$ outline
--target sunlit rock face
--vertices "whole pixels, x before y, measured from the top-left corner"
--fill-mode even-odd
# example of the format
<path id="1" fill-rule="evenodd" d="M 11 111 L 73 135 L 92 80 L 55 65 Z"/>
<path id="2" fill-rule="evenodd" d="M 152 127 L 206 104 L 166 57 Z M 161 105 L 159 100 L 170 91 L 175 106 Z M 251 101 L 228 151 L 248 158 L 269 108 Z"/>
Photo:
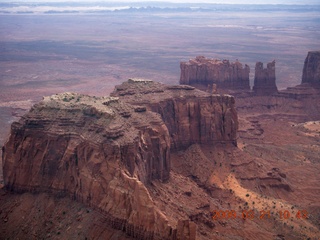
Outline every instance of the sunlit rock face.
<path id="1" fill-rule="evenodd" d="M 194 59 L 191 59 L 187 62 L 181 62 L 180 65 L 181 72 L 180 79 L 180 84 L 184 84 L 193 85 L 200 84 L 205 85 L 212 84 L 216 84 L 218 88 L 250 90 L 249 76 L 250 70 L 248 65 L 243 65 L 238 61 L 234 62 L 230 62 L 226 60 L 209 59 L 202 56 L 199 56 Z"/>

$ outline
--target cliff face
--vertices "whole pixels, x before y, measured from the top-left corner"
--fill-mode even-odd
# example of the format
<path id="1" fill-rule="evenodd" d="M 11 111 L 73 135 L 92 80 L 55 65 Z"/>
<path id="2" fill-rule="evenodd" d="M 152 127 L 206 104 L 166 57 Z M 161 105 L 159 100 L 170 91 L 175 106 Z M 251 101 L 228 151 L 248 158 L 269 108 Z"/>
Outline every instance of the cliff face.
<path id="1" fill-rule="evenodd" d="M 236 145 L 236 136 L 238 125 L 237 116 L 234 106 L 234 98 L 227 95 L 212 95 L 188 86 L 168 86 L 151 81 L 129 80 L 116 88 L 112 95 L 117 97 L 93 97 L 70 93 L 66 93 L 47 97 L 33 108 L 17 122 L 12 124 L 10 137 L 3 149 L 3 172 L 6 189 L 18 192 L 46 192 L 69 196 L 102 212 L 106 218 L 109 225 L 139 239 L 196 239 L 196 226 L 188 220 L 182 219 L 168 220 L 164 213 L 157 207 L 146 186 L 150 186 L 152 181 L 163 182 L 170 181 L 170 149 L 182 149 L 194 143 L 230 143 Z"/>
<path id="2" fill-rule="evenodd" d="M 140 111 L 113 98 L 97 98 L 74 94 L 63 94 L 46 98 L 41 102 L 33 107 L 31 111 L 12 126 L 10 137 L 3 150 L 3 168 L 5 185 L 9 190 L 38 192 L 46 191 L 64 195 L 68 195 L 86 204 L 99 209 L 106 215 L 111 226 L 124 231 L 130 235 L 148 239 L 152 237 L 156 239 L 166 239 L 172 237 L 171 228 L 167 223 L 166 217 L 156 208 L 144 184 L 154 179 L 165 181 L 169 179 L 170 165 L 169 151 L 170 147 L 170 140 L 167 129 L 158 115 L 148 111 Z"/>
<path id="3" fill-rule="evenodd" d="M 320 85 L 320 51 L 310 51 L 307 56 L 305 60 L 304 65 L 302 79 L 302 83 L 307 83 Z"/>
<path id="4" fill-rule="evenodd" d="M 179 99 L 168 99 L 159 103 L 149 105 L 152 110 L 160 114 L 168 127 L 171 138 L 171 146 L 176 149 L 180 149 L 185 148 L 195 143 L 209 143 L 213 144 L 218 143 L 231 143 L 236 146 L 236 136 L 238 123 L 237 120 L 237 115 L 234 106 L 234 98 L 225 94 L 224 96 L 208 96 L 203 98 L 193 99 L 186 96 Z"/>
<path id="5" fill-rule="evenodd" d="M 234 97 L 227 95 L 212 95 L 196 89 L 194 87 L 182 85 L 176 86 L 167 86 L 153 82 L 130 82 L 130 81 L 117 86 L 111 96 L 118 96 L 125 101 L 134 105 L 143 105 L 152 111 L 159 113 L 168 129 L 171 139 L 171 147 L 174 149 L 180 149 L 185 148 L 195 143 L 207 143 L 211 144 L 220 143 L 230 143 L 236 146 L 236 137 L 238 126 L 237 114 L 235 108 L 235 102 Z"/>
<path id="6" fill-rule="evenodd" d="M 247 64 L 243 67 L 241 63 L 237 61 L 231 64 L 227 59 L 222 61 L 214 59 L 209 59 L 201 56 L 194 59 L 189 60 L 189 62 L 181 62 L 180 65 L 181 73 L 180 80 L 180 84 L 194 85 L 195 84 L 217 84 L 218 88 L 241 89 L 250 90 L 249 77 L 250 68 Z"/>
<path id="7" fill-rule="evenodd" d="M 276 84 L 275 69 L 275 61 L 274 61 L 267 64 L 267 68 L 263 68 L 263 63 L 259 62 L 256 63 L 255 70 L 255 74 L 253 90 L 256 95 L 269 95 L 278 92 Z"/>

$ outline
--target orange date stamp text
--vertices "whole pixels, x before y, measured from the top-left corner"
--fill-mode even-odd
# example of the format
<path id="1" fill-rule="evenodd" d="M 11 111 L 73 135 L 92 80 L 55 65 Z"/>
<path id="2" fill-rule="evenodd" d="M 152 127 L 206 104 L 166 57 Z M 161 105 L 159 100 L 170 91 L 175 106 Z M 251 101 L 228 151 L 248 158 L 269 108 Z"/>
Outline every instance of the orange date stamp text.
<path id="1" fill-rule="evenodd" d="M 271 212 L 270 210 L 263 210 L 259 211 L 255 210 L 251 209 L 253 210 L 243 210 L 239 211 L 231 210 L 215 210 L 211 212 L 211 215 L 213 220 L 227 219 L 241 219 L 245 220 L 247 219 L 251 220 L 256 219 L 262 219 L 260 220 L 271 218 L 271 216 L 276 216 L 283 220 L 292 218 L 299 219 L 307 219 L 308 217 L 308 212 L 305 210 L 299 210 L 293 213 L 288 210 L 284 210 L 276 211 Z"/>

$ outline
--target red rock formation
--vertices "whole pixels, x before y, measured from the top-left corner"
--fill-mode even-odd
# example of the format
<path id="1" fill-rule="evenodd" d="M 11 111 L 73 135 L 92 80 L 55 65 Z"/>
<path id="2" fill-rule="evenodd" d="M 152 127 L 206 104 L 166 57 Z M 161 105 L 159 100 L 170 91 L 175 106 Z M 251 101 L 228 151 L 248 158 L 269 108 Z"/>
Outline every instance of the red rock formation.
<path id="1" fill-rule="evenodd" d="M 267 64 L 267 68 L 263 68 L 263 63 L 259 62 L 256 63 L 255 70 L 255 74 L 253 90 L 256 95 L 268 95 L 273 94 L 278 92 L 276 84 L 275 69 L 275 61 L 274 61 Z"/>
<path id="2" fill-rule="evenodd" d="M 222 61 L 215 59 L 209 59 L 202 56 L 199 56 L 194 59 L 189 60 L 189 62 L 180 62 L 181 73 L 180 80 L 180 84 L 185 84 L 190 85 L 201 84 L 206 86 L 209 84 L 217 84 L 217 88 L 239 89 L 243 89 L 250 90 L 249 79 L 249 75 L 250 69 L 248 65 L 243 66 L 240 62 L 237 61 L 231 64 L 227 59 Z"/>
<path id="3" fill-rule="evenodd" d="M 171 147 L 174 149 L 180 149 L 185 148 L 195 143 L 231 143 L 236 146 L 236 138 L 238 126 L 237 114 L 235 110 L 235 102 L 234 97 L 227 95 L 214 95 L 198 90 L 193 87 L 184 85 L 172 86 L 166 86 L 162 84 L 154 82 L 126 82 L 119 86 L 116 86 L 115 91 L 110 95 L 115 96 L 119 96 L 122 100 L 134 105 L 146 105 L 150 110 L 160 114 L 169 131 L 171 139 Z"/>
<path id="4" fill-rule="evenodd" d="M 320 85 L 320 51 L 310 51 L 307 56 L 305 60 L 304 65 L 302 79 L 302 83 L 309 83 L 313 85 Z"/>
<path id="5" fill-rule="evenodd" d="M 164 213 L 159 210 L 146 187 L 152 180 L 168 181 L 170 173 L 170 145 L 177 149 L 188 146 L 193 143 L 229 143 L 236 144 L 236 134 L 238 125 L 237 116 L 234 107 L 234 98 L 227 95 L 222 96 L 206 93 L 189 86 L 166 86 L 162 84 L 144 80 L 131 80 L 117 87 L 113 95 L 121 97 L 96 97 L 67 93 L 47 97 L 33 108 L 17 122 L 12 124 L 10 137 L 3 149 L 3 172 L 6 189 L 14 191 L 46 192 L 69 196 L 102 212 L 108 225 L 138 239 L 195 239 L 197 226 L 188 220 L 176 219 L 177 223 L 169 222 Z"/>
<path id="6" fill-rule="evenodd" d="M 168 180 L 170 169 L 170 160 L 169 155 L 170 141 L 167 129 L 160 118 L 156 114 L 149 111 L 135 112 L 133 107 L 123 103 L 113 98 L 98 98 L 74 94 L 62 94 L 46 98 L 40 103 L 34 106 L 28 114 L 12 125 L 10 137 L 3 150 L 3 171 L 6 188 L 14 191 L 51 192 L 61 195 L 67 194 L 80 201 L 101 210 L 106 216 L 111 226 L 139 239 L 168 239 L 173 237 L 172 227 L 168 225 L 167 219 L 155 206 L 144 184 L 154 179 Z"/>

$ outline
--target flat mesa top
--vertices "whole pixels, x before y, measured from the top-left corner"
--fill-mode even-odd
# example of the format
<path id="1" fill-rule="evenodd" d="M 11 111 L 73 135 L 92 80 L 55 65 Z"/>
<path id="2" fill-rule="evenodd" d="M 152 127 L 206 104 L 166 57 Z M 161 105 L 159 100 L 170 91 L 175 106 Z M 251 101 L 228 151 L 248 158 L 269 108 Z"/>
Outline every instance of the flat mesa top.
<path id="1" fill-rule="evenodd" d="M 316 54 L 320 54 L 320 51 L 309 51 L 309 53 Z"/>
<path id="2" fill-rule="evenodd" d="M 101 112 L 112 113 L 112 109 L 109 107 L 110 103 L 118 103 L 120 98 L 107 96 L 108 97 L 98 97 L 81 94 L 68 92 L 57 94 L 54 95 L 43 97 L 43 100 L 36 105 L 41 105 L 48 110 L 51 109 L 74 109 L 72 110 L 79 109 L 83 109 L 87 107 L 93 107 Z"/>
<path id="3" fill-rule="evenodd" d="M 231 62 L 228 60 L 224 60 L 209 58 L 207 58 L 203 56 L 197 56 L 196 58 L 192 59 L 191 59 L 187 62 L 184 63 L 189 65 L 196 64 L 202 64 L 219 65 L 227 65 L 232 64 L 242 66 L 242 65 L 237 59 L 235 62 Z"/>
<path id="4" fill-rule="evenodd" d="M 141 83 L 154 82 L 152 80 L 140 78 L 132 78 L 128 79 L 128 82 L 135 83 Z"/>

